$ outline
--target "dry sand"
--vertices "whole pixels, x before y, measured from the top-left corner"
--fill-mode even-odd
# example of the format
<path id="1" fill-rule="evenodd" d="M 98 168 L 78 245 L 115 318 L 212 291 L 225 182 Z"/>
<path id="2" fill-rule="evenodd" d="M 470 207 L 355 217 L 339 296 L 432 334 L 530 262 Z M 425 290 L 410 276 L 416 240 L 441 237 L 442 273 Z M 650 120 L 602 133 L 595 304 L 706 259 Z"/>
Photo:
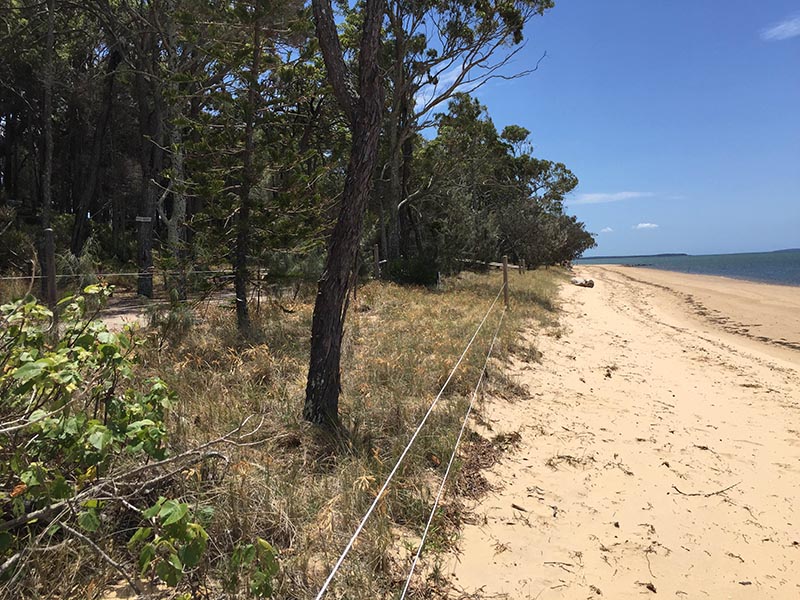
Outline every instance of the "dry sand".
<path id="1" fill-rule="evenodd" d="M 483 435 L 520 431 L 521 445 L 486 474 L 494 489 L 473 509 L 473 524 L 465 526 L 458 556 L 447 565 L 460 598 L 639 598 L 649 596 L 687 598 L 800 598 L 800 289 L 633 268 L 579 267 L 578 275 L 595 279 L 594 289 L 565 285 L 562 291 L 563 314 L 559 328 L 530 338 L 543 355 L 540 363 L 513 363 L 511 372 L 530 395 L 513 400 L 488 400 L 481 410 L 491 429 Z"/>

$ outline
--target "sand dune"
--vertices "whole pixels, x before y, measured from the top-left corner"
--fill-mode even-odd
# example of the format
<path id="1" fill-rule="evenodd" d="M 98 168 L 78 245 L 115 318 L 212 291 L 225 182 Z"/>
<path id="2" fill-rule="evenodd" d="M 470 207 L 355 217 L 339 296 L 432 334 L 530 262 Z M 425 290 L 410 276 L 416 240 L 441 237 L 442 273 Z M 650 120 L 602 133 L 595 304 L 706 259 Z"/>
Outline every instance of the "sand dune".
<path id="1" fill-rule="evenodd" d="M 459 556 L 448 565 L 460 598 L 639 598 L 646 596 L 689 598 L 800 598 L 800 353 L 791 346 L 800 340 L 800 289 L 617 267 L 581 267 L 578 274 L 596 279 L 594 290 L 565 285 L 562 294 L 564 311 L 559 328 L 530 339 L 544 353 L 540 363 L 514 363 L 512 373 L 530 394 L 515 401 L 487 400 L 480 415 L 490 423 L 485 435 L 518 430 L 523 438 L 520 446 L 487 474 L 495 489 L 473 508 L 473 524 L 466 526 Z"/>

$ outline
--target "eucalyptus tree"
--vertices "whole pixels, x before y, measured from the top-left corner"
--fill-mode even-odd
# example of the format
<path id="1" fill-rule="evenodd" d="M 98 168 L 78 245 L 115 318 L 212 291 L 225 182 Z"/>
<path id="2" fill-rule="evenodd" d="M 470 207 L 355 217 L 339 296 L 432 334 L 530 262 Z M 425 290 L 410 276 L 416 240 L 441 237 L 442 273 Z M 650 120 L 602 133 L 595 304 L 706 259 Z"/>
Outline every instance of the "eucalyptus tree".
<path id="1" fill-rule="evenodd" d="M 392 259 L 408 252 L 407 235 L 415 222 L 410 203 L 420 190 L 412 191 L 409 184 L 416 132 L 434 124 L 432 113 L 457 92 L 470 93 L 493 79 L 519 77 L 534 71 L 537 65 L 524 66 L 519 71 L 508 73 L 506 68 L 522 47 L 524 26 L 536 15 L 540 15 L 553 6 L 553 0 L 482 0 L 478 2 L 459 0 L 455 2 L 388 0 L 386 9 L 388 25 L 382 60 L 387 73 L 387 84 L 389 99 L 385 125 L 386 151 L 379 192 L 380 237 L 384 256 Z"/>
<path id="2" fill-rule="evenodd" d="M 341 385 L 340 358 L 349 287 L 361 236 L 377 158 L 384 99 L 383 79 L 379 61 L 385 0 L 364 0 L 356 59 L 357 74 L 347 65 L 338 34 L 331 0 L 312 0 L 317 36 L 324 61 L 328 80 L 339 105 L 347 120 L 351 135 L 351 146 L 338 217 L 331 233 L 325 267 L 319 282 L 312 323 L 310 360 L 303 414 L 308 421 L 328 427 L 338 425 L 338 403 Z"/>
<path id="3" fill-rule="evenodd" d="M 389 185 L 380 228 L 389 257 L 399 254 L 398 214 L 404 200 L 402 164 L 412 153 L 408 143 L 415 131 L 426 125 L 426 115 L 461 88 L 474 89 L 494 77 L 502 76 L 502 69 L 514 53 L 503 50 L 521 42 L 523 28 L 528 19 L 552 6 L 552 0 L 453 2 L 394 0 L 364 0 L 353 7 L 342 5 L 351 29 L 345 32 L 352 55 L 349 67 L 338 32 L 331 0 L 312 0 L 316 28 L 329 82 L 351 129 L 352 143 L 338 219 L 331 234 L 325 269 L 320 281 L 312 325 L 311 355 L 303 416 L 310 421 L 330 426 L 338 423 L 338 402 L 341 380 L 339 366 L 348 287 L 362 231 L 376 163 L 382 120 L 387 116 Z M 390 101 L 388 116 L 383 110 L 384 84 L 383 71 L 388 74 Z M 428 97 L 420 102 L 420 94 L 426 86 Z"/>

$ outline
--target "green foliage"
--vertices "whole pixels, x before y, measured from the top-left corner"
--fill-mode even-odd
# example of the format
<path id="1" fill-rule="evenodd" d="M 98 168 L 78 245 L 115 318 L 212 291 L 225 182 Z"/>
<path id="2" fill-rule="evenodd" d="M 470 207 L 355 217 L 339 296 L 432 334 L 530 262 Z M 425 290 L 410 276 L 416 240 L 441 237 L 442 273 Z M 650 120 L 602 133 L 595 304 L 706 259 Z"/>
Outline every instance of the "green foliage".
<path id="1" fill-rule="evenodd" d="M 132 340 L 125 334 L 110 333 L 100 321 L 85 321 L 83 317 L 90 299 L 107 297 L 111 290 L 103 286 L 88 286 L 83 295 L 62 299 L 61 330 L 58 342 L 50 343 L 53 314 L 28 298 L 0 307 L 3 326 L 0 343 L 4 368 L 0 378 L 3 430 L 7 435 L 2 444 L 2 476 L 7 480 L 18 479 L 27 488 L 11 500 L 0 493 L 0 502 L 12 502 L 14 513 L 19 513 L 25 505 L 37 507 L 56 499 L 68 498 L 78 492 L 86 482 L 104 474 L 115 456 L 144 453 L 152 458 L 163 458 L 165 447 L 164 413 L 171 402 L 170 394 L 162 382 L 153 379 L 145 392 L 125 387 L 132 379 L 130 356 Z"/>
<path id="2" fill-rule="evenodd" d="M 419 228 L 423 242 L 423 256 L 436 257 L 444 272 L 460 271 L 464 259 L 484 261 L 496 260 L 505 253 L 515 262 L 524 259 L 528 265 L 553 264 L 572 260 L 595 243 L 581 223 L 564 213 L 564 198 L 578 185 L 578 179 L 564 164 L 534 157 L 527 139 L 529 131 L 516 125 L 507 126 L 500 135 L 483 107 L 477 100 L 459 93 L 449 104 L 448 112 L 437 117 L 437 136 L 422 145 L 416 160 L 418 183 L 430 182 L 414 204 L 419 213 Z"/>
<path id="3" fill-rule="evenodd" d="M 87 309 L 93 303 L 102 302 L 112 291 L 105 285 L 87 286 L 82 295 L 66 298 L 59 303 L 61 314 L 57 342 L 53 312 L 28 297 L 0 307 L 0 363 L 3 367 L 0 379 L 0 477 L 11 484 L 12 489 L 0 491 L 0 510 L 25 524 L 25 515 L 65 500 L 79 500 L 78 526 L 86 532 L 95 532 L 100 528 L 104 504 L 92 499 L 91 488 L 122 463 L 145 458 L 159 460 L 165 457 L 166 445 L 165 413 L 174 400 L 162 380 L 150 379 L 141 390 L 134 386 L 131 355 L 135 344 L 129 335 L 112 333 L 101 322 L 84 319 Z M 28 527 L 11 530 L 6 553 L 11 553 L 27 540 Z"/>
<path id="4" fill-rule="evenodd" d="M 128 542 L 128 547 L 133 550 L 138 549 L 138 564 L 141 574 L 153 573 L 169 585 L 176 586 L 184 576 L 184 572 L 195 568 L 199 564 L 207 546 L 208 535 L 203 527 L 191 519 L 191 511 L 189 505 L 176 500 L 160 497 L 156 503 L 142 513 L 142 517 L 150 521 L 150 525 L 139 527 Z"/>
<path id="5" fill-rule="evenodd" d="M 386 278 L 401 284 L 407 284 L 431 286 L 437 284 L 439 277 L 439 271 L 436 262 L 425 257 L 413 257 L 390 260 L 386 263 L 384 270 Z"/>
<path id="6" fill-rule="evenodd" d="M 236 594 L 244 586 L 251 596 L 262 598 L 270 598 L 273 593 L 273 581 L 279 570 L 276 550 L 265 540 L 258 538 L 255 544 L 250 543 L 237 545 L 230 557 L 228 564 L 228 576 L 224 583 L 226 592 Z"/>
<path id="7" fill-rule="evenodd" d="M 24 569 L 24 556 L 44 535 L 54 543 L 73 534 L 97 548 L 118 540 L 107 552 L 129 557 L 141 576 L 157 577 L 169 586 L 177 586 L 190 575 L 196 580 L 213 564 L 207 556 L 209 537 L 205 527 L 213 521 L 214 506 L 190 502 L 180 496 L 160 496 L 154 504 L 147 487 L 160 460 L 175 470 L 179 456 L 168 456 L 166 415 L 175 402 L 174 395 L 160 379 L 139 380 L 134 373 L 134 351 L 143 343 L 135 340 L 130 332 L 112 333 L 99 321 L 86 318 L 89 310 L 112 294 L 109 285 L 93 285 L 59 303 L 60 317 L 57 340 L 53 312 L 28 297 L 0 307 L 0 476 L 9 486 L 0 492 L 0 509 L 9 525 L 0 527 L 0 563 Z M 255 544 L 240 543 L 218 562 L 224 563 L 231 590 L 244 586 L 252 597 L 270 597 L 278 570 L 277 553 L 266 541 L 258 538 Z M 173 476 L 162 477 L 168 488 Z M 150 507 L 138 510 L 137 504 Z"/>

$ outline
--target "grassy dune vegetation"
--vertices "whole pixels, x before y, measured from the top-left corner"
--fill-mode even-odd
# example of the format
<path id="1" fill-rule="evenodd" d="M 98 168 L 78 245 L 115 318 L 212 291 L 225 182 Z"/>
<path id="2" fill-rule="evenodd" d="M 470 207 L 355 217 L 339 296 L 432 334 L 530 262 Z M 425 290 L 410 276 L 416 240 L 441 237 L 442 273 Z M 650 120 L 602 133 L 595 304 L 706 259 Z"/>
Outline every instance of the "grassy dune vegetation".
<path id="1" fill-rule="evenodd" d="M 125 497 L 126 507 L 108 508 L 94 526 L 70 536 L 64 530 L 41 537 L 36 522 L 26 525 L 31 545 L 2 588 L 7 597 L 102 597 L 109 586 L 127 585 L 102 551 L 146 590 L 175 593 L 156 587 L 151 567 L 167 560 L 161 548 L 141 575 L 140 545 L 132 539 L 143 518 L 135 513 L 161 501 L 161 512 L 149 520 L 169 519 L 172 499 L 188 508 L 182 519 L 200 524 L 208 537 L 201 556 L 191 568 L 184 564 L 175 589 L 194 597 L 240 597 L 313 598 L 501 286 L 501 275 L 464 273 L 444 281 L 439 290 L 372 282 L 360 287 L 349 312 L 343 356 L 342 433 L 333 439 L 301 419 L 313 299 L 311 287 L 294 297 L 263 299 L 254 314 L 257 336 L 243 343 L 229 308 L 215 305 L 196 311 L 190 327 L 185 313 L 160 322 L 173 325 L 143 329 L 144 344 L 135 348 L 134 387 L 157 375 L 176 395 L 165 419 L 168 458 L 199 449 L 191 458 L 162 466 L 152 476 L 155 483 Z M 338 575 L 330 596 L 358 599 L 393 597 L 408 570 L 407 553 L 414 552 L 502 310 L 502 294 L 468 355 Z M 478 470 L 507 446 L 506 439 L 486 440 L 471 432 L 462 447 L 457 467 L 427 541 L 426 564 L 414 578 L 413 597 L 438 597 L 447 584 L 437 567 L 436 554 L 453 550 L 463 512 L 460 497 L 480 495 L 486 488 Z M 512 308 L 506 315 L 484 394 L 520 394 L 504 373 L 503 364 L 511 352 L 528 361 L 536 354 L 518 342 L 521 329 L 554 322 L 554 295 L 561 271 L 540 270 L 510 277 Z M 259 540 L 267 542 L 276 554 L 262 554 Z M 7 513 L 10 509 L 8 492 L 0 500 Z M 59 586 L 52 586 L 52 573 L 59 573 Z"/>

